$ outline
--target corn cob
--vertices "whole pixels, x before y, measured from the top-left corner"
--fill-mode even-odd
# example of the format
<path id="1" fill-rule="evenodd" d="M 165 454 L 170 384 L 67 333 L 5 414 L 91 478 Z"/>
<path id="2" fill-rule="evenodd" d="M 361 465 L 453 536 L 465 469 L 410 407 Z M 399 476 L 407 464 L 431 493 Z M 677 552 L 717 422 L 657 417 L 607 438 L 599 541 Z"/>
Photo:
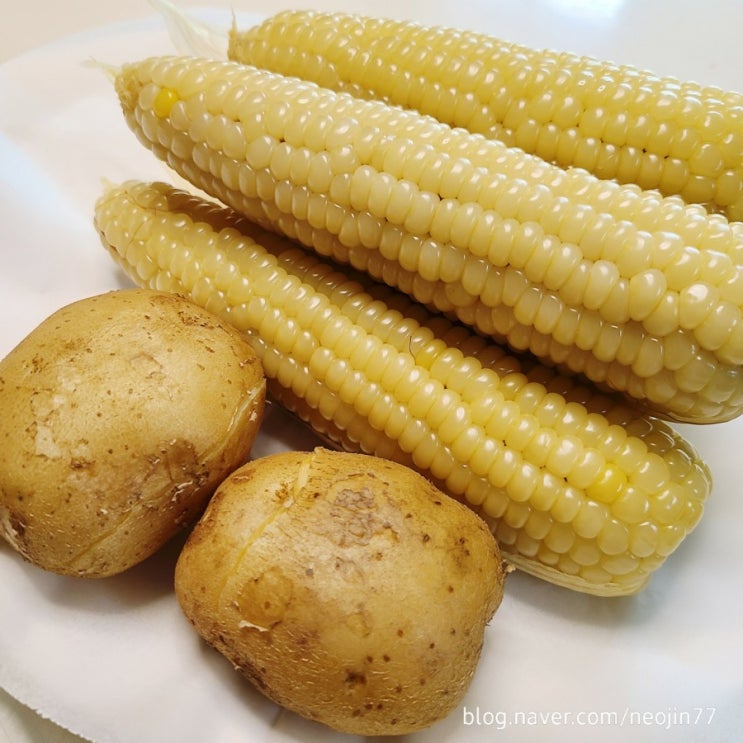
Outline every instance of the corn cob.
<path id="1" fill-rule="evenodd" d="M 115 81 L 126 119 L 143 143 L 196 186 L 268 228 L 283 232 L 321 253 L 355 266 L 495 338 L 641 401 L 658 414 L 691 423 L 728 420 L 743 411 L 743 267 L 743 225 L 702 214 L 699 209 L 631 187 L 599 180 L 579 170 L 565 171 L 503 144 L 376 101 L 363 101 L 290 78 L 235 63 L 185 58 L 157 58 L 123 67 Z"/>
<path id="2" fill-rule="evenodd" d="M 743 220 L 743 94 L 655 75 L 651 72 L 563 52 L 537 50 L 482 34 L 450 28 L 428 27 L 413 22 L 338 13 L 297 10 L 280 12 L 254 27 L 240 32 L 234 25 L 230 35 L 228 53 L 231 59 L 313 81 L 326 87 L 364 97 L 378 98 L 431 115 L 446 123 L 497 138 L 560 165 L 584 168 L 603 178 L 614 178 L 706 205 L 734 220 Z"/>
<path id="3" fill-rule="evenodd" d="M 345 272 L 243 219 L 234 212 L 162 184 L 129 183 L 106 191 L 96 203 L 95 222 L 105 247 L 137 284 L 186 295 L 243 331 L 261 359 L 272 394 L 325 435 L 348 448 L 394 459 L 421 471 L 450 494 L 466 502 L 486 520 L 514 566 L 560 585 L 601 596 L 635 593 L 697 523 L 710 488 L 710 473 L 691 448 L 665 423 L 639 414 L 616 397 L 604 395 L 540 365 L 525 365 L 490 342 L 383 285 L 366 284 L 348 268 Z"/>

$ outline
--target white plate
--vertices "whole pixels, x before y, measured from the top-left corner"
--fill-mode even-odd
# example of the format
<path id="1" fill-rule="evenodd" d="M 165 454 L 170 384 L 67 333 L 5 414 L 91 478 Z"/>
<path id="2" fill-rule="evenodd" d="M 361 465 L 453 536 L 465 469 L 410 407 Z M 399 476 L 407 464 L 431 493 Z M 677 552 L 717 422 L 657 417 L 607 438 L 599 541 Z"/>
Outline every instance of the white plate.
<path id="1" fill-rule="evenodd" d="M 572 593 L 519 574 L 511 575 L 503 605 L 488 630 L 481 665 L 463 704 L 445 721 L 413 737 L 417 743 L 440 741 L 707 741 L 732 742 L 743 728 L 743 603 L 741 585 L 743 504 L 737 453 L 743 441 L 743 420 L 721 426 L 683 429 L 711 464 L 717 485 L 702 522 L 640 595 L 631 598 L 600 599 Z M 26 565 L 6 544 L 0 546 L 0 687 L 42 714 L 94 741 L 122 743 L 239 743 L 243 741 L 347 740 L 275 708 L 236 675 L 226 661 L 202 645 L 181 616 L 170 588 L 178 543 L 118 578 L 89 582 L 56 576 Z M 172 49 L 162 21 L 152 20 L 108 27 L 40 49 L 0 66 L 0 356 L 50 313 L 69 301 L 126 284 L 99 244 L 91 223 L 92 206 L 104 179 L 170 178 L 168 171 L 139 146 L 124 125 L 106 73 L 81 63 L 92 58 L 108 64 Z M 694 3 L 551 0 L 491 4 L 481 28 L 531 45 L 568 48 L 733 88 L 743 86 L 737 76 L 743 57 L 737 42 L 743 11 L 737 3 L 709 3 L 702 16 L 684 14 Z M 259 455 L 278 448 L 310 446 L 314 440 L 275 411 L 269 417 L 253 454 Z M 455 8 L 446 19 L 442 3 L 423 21 L 455 21 Z M 208 19 L 229 25 L 227 11 Z"/>

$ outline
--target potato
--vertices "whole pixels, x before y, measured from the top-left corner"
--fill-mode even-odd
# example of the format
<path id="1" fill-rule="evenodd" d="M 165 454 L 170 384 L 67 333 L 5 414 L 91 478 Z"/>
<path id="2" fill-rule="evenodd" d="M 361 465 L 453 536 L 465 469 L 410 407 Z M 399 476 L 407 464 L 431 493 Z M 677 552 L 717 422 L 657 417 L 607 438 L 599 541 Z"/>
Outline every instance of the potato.
<path id="1" fill-rule="evenodd" d="M 462 699 L 477 665 L 487 624 L 502 599 L 504 568 L 496 543 L 483 521 L 464 505 L 442 494 L 420 475 L 399 464 L 365 455 L 317 449 L 312 452 L 288 452 L 267 456 L 243 466 L 222 483 L 186 543 L 176 565 L 175 590 L 184 613 L 201 636 L 225 656 L 272 701 L 341 732 L 363 735 L 404 734 L 427 726 L 447 715 Z"/>
<path id="2" fill-rule="evenodd" d="M 261 365 L 244 338 L 208 313 L 178 296 L 133 288 L 111 292 L 72 303 L 47 318 L 0 362 L 0 532 L 25 559 L 52 572 L 97 578 L 118 573 L 147 558 L 180 530 L 196 522 L 213 490 L 229 473 L 246 461 L 262 417 L 266 386 Z"/>

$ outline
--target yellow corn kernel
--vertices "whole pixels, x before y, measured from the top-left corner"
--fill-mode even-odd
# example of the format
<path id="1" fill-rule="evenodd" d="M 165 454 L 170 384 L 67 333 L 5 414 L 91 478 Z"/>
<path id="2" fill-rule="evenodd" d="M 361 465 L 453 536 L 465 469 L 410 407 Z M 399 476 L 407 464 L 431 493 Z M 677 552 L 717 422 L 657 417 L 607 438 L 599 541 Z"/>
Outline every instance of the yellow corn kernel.
<path id="1" fill-rule="evenodd" d="M 677 199 L 664 200 L 635 188 L 602 181 L 574 168 L 567 172 L 514 149 L 376 101 L 361 101 L 303 82 L 242 65 L 189 58 L 161 58 L 122 68 L 117 84 L 126 118 L 139 137 L 189 181 L 256 221 L 388 283 L 490 335 L 635 398 L 659 415 L 691 422 L 725 421 L 743 412 L 743 233 L 725 220 L 700 218 L 698 207 L 680 208 Z M 177 122 L 159 116 L 152 108 L 160 90 L 167 90 Z M 200 131 L 189 153 L 182 138 L 184 109 Z M 429 163 L 416 182 L 398 175 L 425 159 Z M 243 91 L 238 115 L 228 115 L 238 91 Z M 353 157 L 333 158 L 337 145 L 351 149 Z M 694 255 L 694 271 L 679 270 L 687 255 Z M 203 98 L 218 90 L 206 109 Z M 245 141 L 245 158 L 234 156 Z"/>
<path id="2" fill-rule="evenodd" d="M 483 34 L 450 28 L 426 27 L 413 22 L 338 13 L 310 11 L 284 11 L 247 30 L 231 29 L 228 54 L 236 61 L 311 80 L 323 86 L 421 111 L 446 123 L 504 141 L 560 165 L 585 168 L 607 179 L 613 178 L 704 203 L 736 220 L 743 219 L 743 167 L 740 156 L 743 96 L 632 68 L 557 51 L 533 49 Z"/>
<path id="3" fill-rule="evenodd" d="M 577 590 L 606 596 L 636 592 L 697 521 L 710 488 L 709 473 L 692 448 L 663 423 L 538 364 L 526 364 L 460 325 L 427 311 L 393 289 L 338 268 L 261 229 L 233 212 L 162 184 L 129 183 L 106 192 L 96 203 L 95 222 L 105 247 L 135 282 L 181 293 L 209 307 L 240 329 L 262 359 L 272 396 L 338 446 L 391 458 L 416 468 L 469 505 L 484 518 L 516 567 Z M 137 269 L 148 258 L 146 273 Z"/>

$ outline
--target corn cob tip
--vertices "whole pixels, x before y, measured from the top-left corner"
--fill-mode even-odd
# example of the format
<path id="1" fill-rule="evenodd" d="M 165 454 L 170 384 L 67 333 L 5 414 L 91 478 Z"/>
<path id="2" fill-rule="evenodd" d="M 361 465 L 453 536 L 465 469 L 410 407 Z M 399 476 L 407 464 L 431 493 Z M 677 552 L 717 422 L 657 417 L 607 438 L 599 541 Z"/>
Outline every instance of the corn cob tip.
<path id="1" fill-rule="evenodd" d="M 172 42 L 176 50 L 182 54 L 200 56 L 218 59 L 227 59 L 227 37 L 223 30 L 189 16 L 175 5 L 167 0 L 150 0 L 150 4 L 164 19 Z M 235 22 L 235 13 L 232 9 L 233 24 Z"/>
<path id="2" fill-rule="evenodd" d="M 115 83 L 117 77 L 119 72 L 120 68 L 114 65 L 109 64 L 95 58 L 90 58 L 82 62 L 83 66 L 103 72 L 109 80 L 110 82 Z"/>
<path id="3" fill-rule="evenodd" d="M 116 70 L 112 80 L 115 92 L 125 114 L 130 111 L 135 107 L 141 86 L 136 77 L 136 68 L 132 65 L 126 64 Z"/>
<path id="4" fill-rule="evenodd" d="M 114 192 L 119 186 L 119 184 L 103 176 L 100 180 L 100 195 L 96 201 L 96 206 L 112 196 Z"/>

